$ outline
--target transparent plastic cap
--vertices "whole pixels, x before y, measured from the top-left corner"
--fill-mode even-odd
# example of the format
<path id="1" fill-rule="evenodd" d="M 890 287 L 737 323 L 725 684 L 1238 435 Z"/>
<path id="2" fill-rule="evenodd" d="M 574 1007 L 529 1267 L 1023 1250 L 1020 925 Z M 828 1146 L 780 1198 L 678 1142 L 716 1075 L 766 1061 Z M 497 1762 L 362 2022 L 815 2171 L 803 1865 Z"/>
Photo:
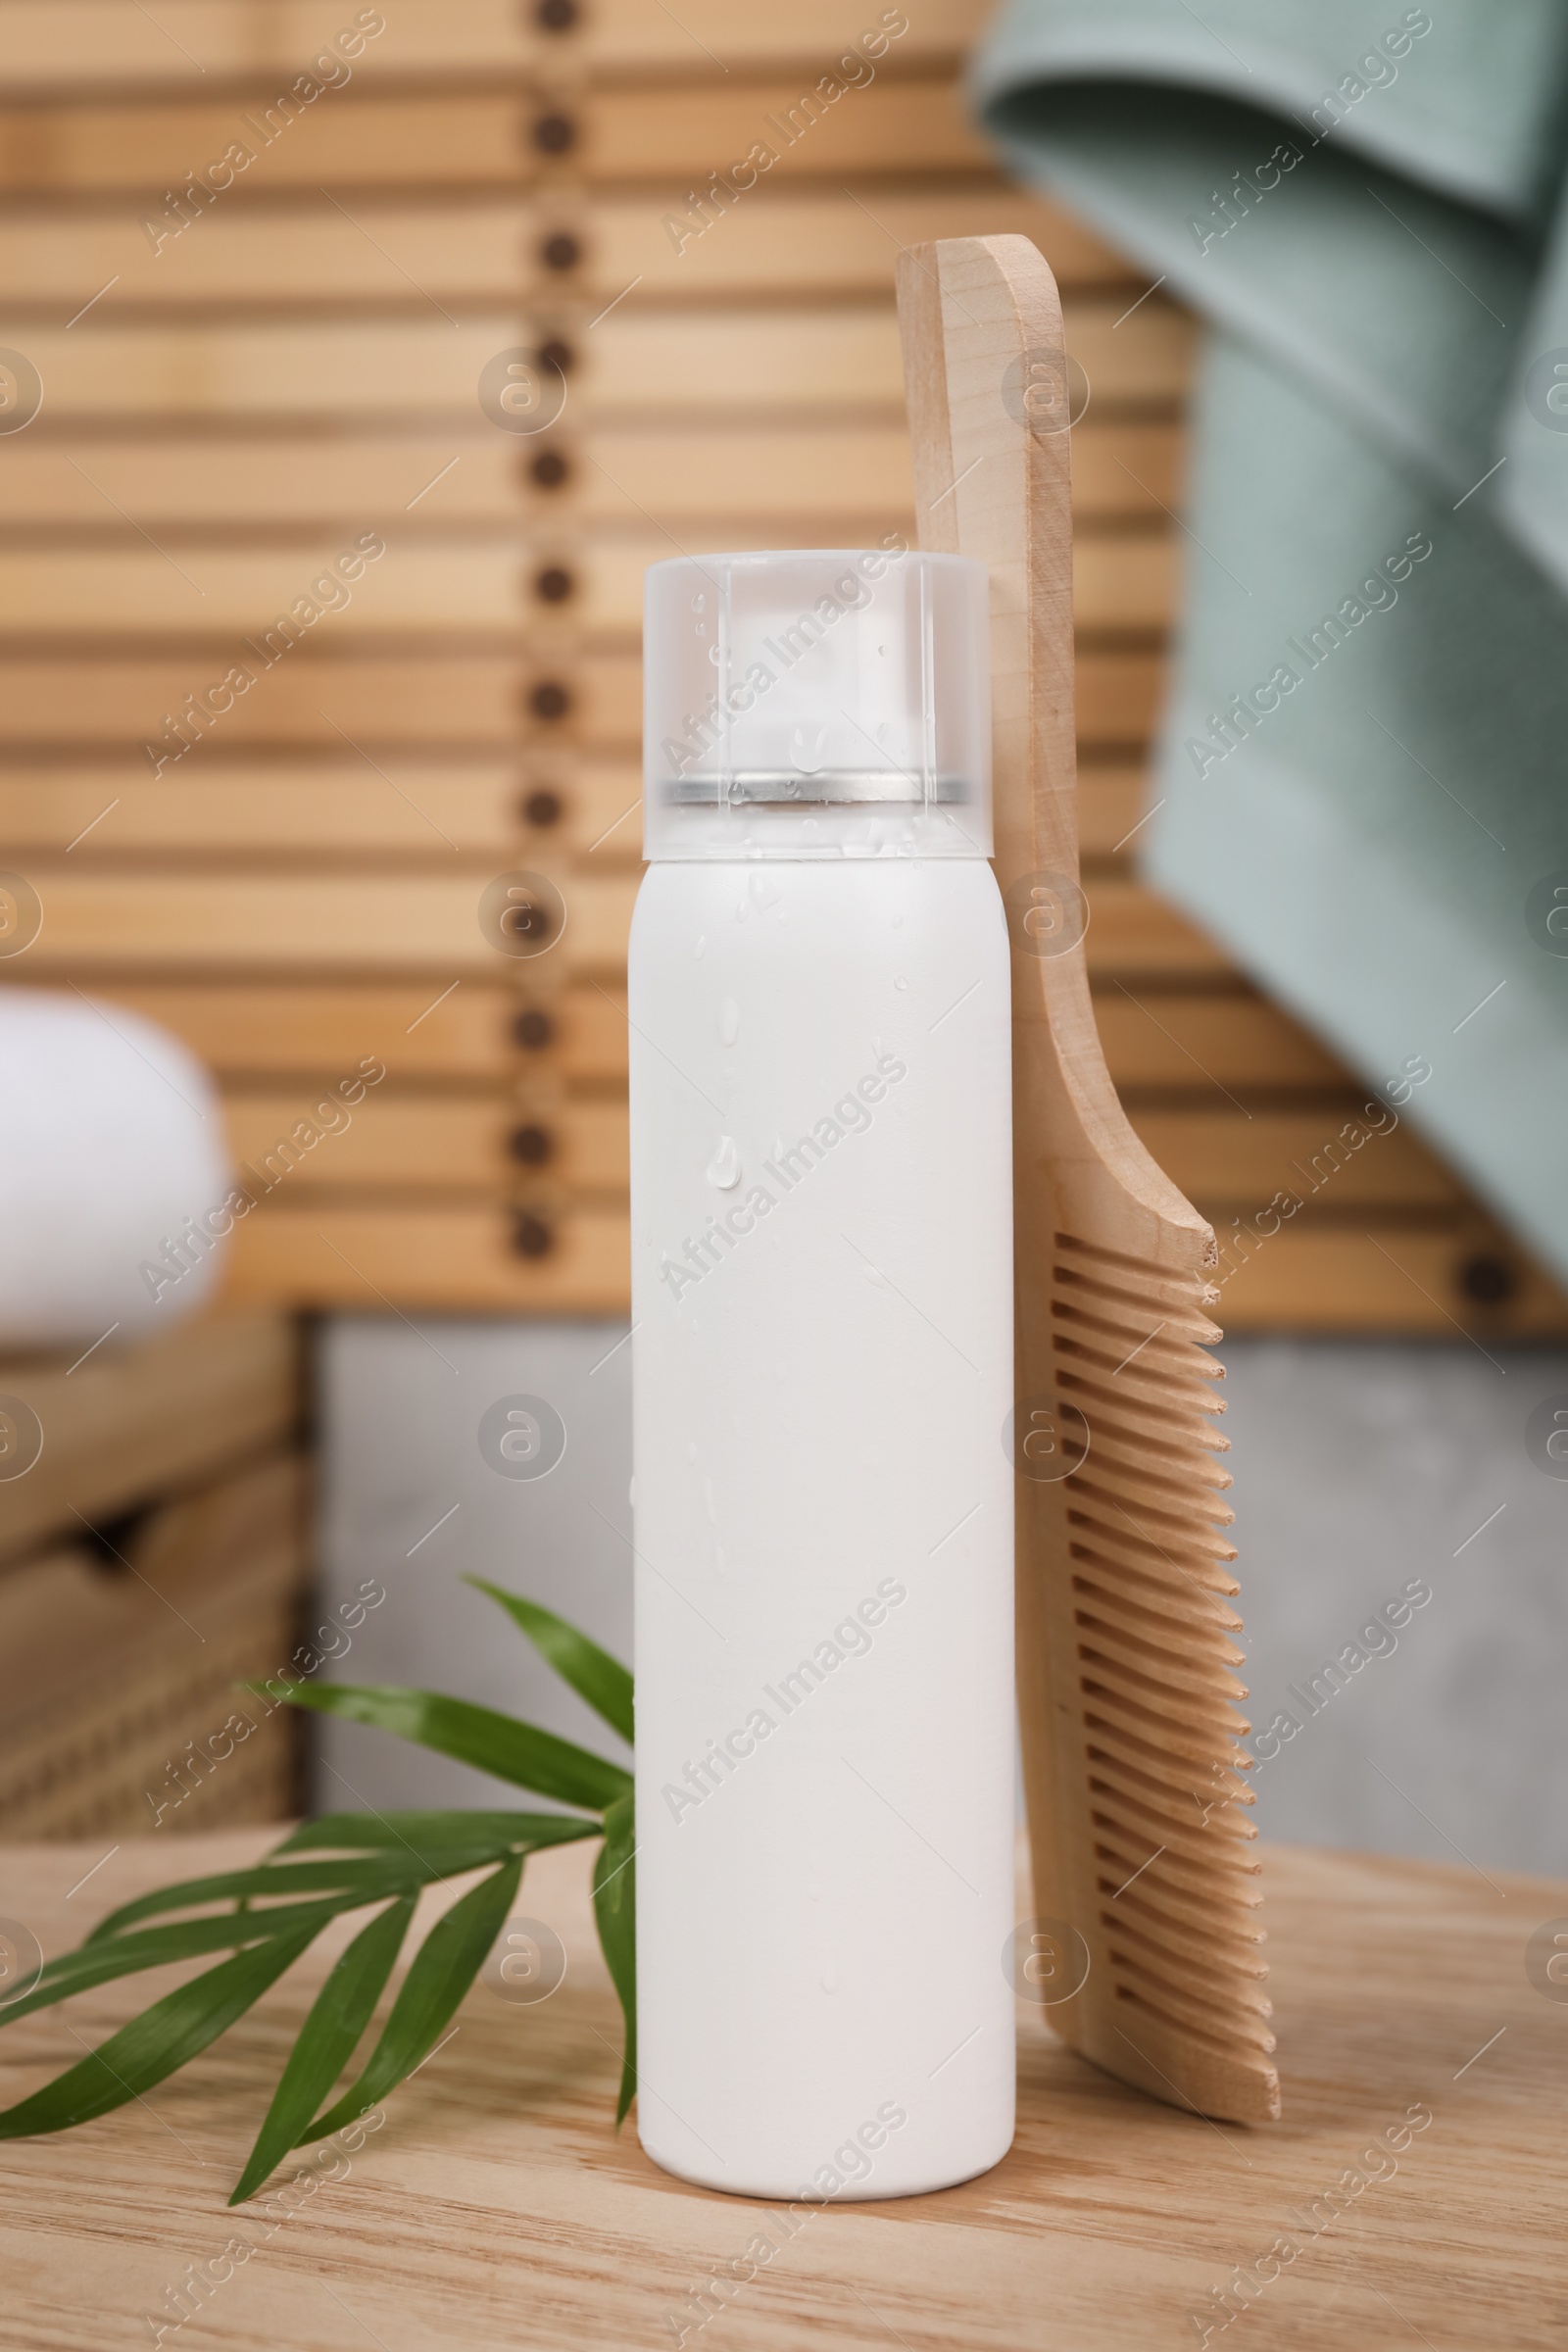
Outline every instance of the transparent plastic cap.
<path id="1" fill-rule="evenodd" d="M 991 856 L 988 572 L 972 559 L 919 552 L 815 550 L 678 558 L 649 567 L 645 603 L 645 856 L 654 860 Z"/>

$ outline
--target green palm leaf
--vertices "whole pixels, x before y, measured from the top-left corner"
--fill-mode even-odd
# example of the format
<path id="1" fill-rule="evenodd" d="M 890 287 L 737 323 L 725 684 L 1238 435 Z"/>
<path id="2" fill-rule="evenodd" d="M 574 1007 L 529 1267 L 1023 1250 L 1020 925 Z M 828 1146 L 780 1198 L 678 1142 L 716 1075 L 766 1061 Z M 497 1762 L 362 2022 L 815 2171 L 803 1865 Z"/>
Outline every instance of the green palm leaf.
<path id="1" fill-rule="evenodd" d="M 339 1896 L 320 1901 L 168 1924 L 149 1931 L 86 1944 L 47 1962 L 33 1990 L 0 2006 L 0 2024 L 9 2024 L 23 2016 L 123 1975 L 173 1963 L 238 1945 L 255 1945 L 294 1932 L 308 1930 L 306 1940 L 353 1901 Z"/>
<path id="2" fill-rule="evenodd" d="M 300 2133 L 300 2142 L 321 2138 L 375 2106 L 430 2053 L 469 1986 L 506 1919 L 520 1883 L 524 1858 L 515 1855 L 456 1902 L 431 1929 L 403 1983 L 380 2038 L 359 2080 L 339 2101 Z"/>
<path id="3" fill-rule="evenodd" d="M 416 1854 L 395 1858 L 344 1857 L 336 1860 L 280 1865 L 270 1860 L 251 1869 L 219 1874 L 160 1889 L 125 1904 L 98 1924 L 86 1940 L 88 1947 L 114 1937 L 138 1921 L 164 1912 L 186 1910 L 217 1901 L 295 1893 L 340 1891 L 363 1903 L 429 1882 L 433 1874 Z M 494 1847 L 488 1841 L 475 1855 L 475 1863 L 492 1858 Z M 265 1927 L 270 1914 L 253 1912 L 249 1915 Z"/>
<path id="4" fill-rule="evenodd" d="M 572 1814 L 461 1811 L 402 1811 L 386 1814 L 328 1814 L 301 1825 L 273 1850 L 276 1856 L 320 1847 L 364 1853 L 404 1846 L 426 1861 L 473 1851 L 475 1862 L 459 1866 L 471 1867 L 519 1847 L 537 1847 L 602 1834 L 600 1821 Z"/>
<path id="5" fill-rule="evenodd" d="M 297 2142 L 351 2057 L 386 1983 L 415 1910 L 415 1896 L 406 1894 L 390 1904 L 359 1934 L 334 1966 L 305 2021 L 242 2176 L 228 2201 L 233 2207 L 258 2189 Z"/>
<path id="6" fill-rule="evenodd" d="M 282 1692 L 291 1702 L 347 1720 L 375 1726 L 546 1796 L 601 1811 L 631 1788 L 631 1777 L 620 1767 L 552 1734 L 493 1710 L 440 1694 L 390 1686 L 294 1685 Z"/>
<path id="7" fill-rule="evenodd" d="M 161 1999 L 59 2078 L 0 2115 L 0 2139 L 50 2132 L 105 2115 L 154 2086 L 216 2039 L 304 1952 L 318 1929 L 315 1925 L 278 1936 L 237 1954 Z"/>
<path id="8" fill-rule="evenodd" d="M 635 1829 L 633 1796 L 628 1794 L 610 1807 L 605 1816 L 605 1838 L 593 1872 L 594 1910 L 601 1943 L 623 2012 L 625 2034 L 622 2070 L 616 2112 L 617 2131 L 629 2108 L 636 2085 L 635 1897 Z"/>
<path id="9" fill-rule="evenodd" d="M 505 1609 L 554 1669 L 629 1745 L 634 1740 L 632 1676 L 622 1664 L 568 1622 L 543 1606 L 471 1574 L 463 1580 L 492 1597 Z"/>

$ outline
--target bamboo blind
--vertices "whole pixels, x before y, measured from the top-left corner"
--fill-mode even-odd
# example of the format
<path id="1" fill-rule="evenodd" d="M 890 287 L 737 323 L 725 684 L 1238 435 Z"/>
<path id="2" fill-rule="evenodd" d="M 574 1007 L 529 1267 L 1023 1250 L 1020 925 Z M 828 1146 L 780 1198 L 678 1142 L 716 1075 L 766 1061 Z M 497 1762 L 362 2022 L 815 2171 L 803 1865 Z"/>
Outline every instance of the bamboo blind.
<path id="1" fill-rule="evenodd" d="M 1133 876 L 1128 862 L 1171 608 L 1191 322 L 1071 220 L 1006 186 L 966 122 L 957 80 L 974 15 L 957 0 L 874 4 L 628 0 L 0 0 L 0 841 L 43 917 L 0 982 L 72 986 L 168 1024 L 220 1074 L 235 1155 L 259 1173 L 231 1256 L 237 1297 L 342 1306 L 622 1310 L 626 1301 L 624 944 L 638 870 L 639 592 L 644 564 L 677 549 L 868 543 L 912 527 L 891 270 L 901 246 L 938 236 L 1021 229 L 1056 270 L 1090 404 L 1075 433 L 1080 713 L 1090 961 L 1108 1056 L 1140 1134 L 1223 1237 L 1225 1325 L 1560 1332 L 1568 1305 L 1404 1126 L 1348 1151 L 1338 1141 L 1367 1093 Z M 566 928 L 545 955 L 503 955 L 482 915 L 512 874 L 542 875 L 562 895 Z M 316 1107 L 366 1065 L 386 1069 L 348 1115 Z M 1262 1235 L 1278 1192 L 1302 1205 Z"/>

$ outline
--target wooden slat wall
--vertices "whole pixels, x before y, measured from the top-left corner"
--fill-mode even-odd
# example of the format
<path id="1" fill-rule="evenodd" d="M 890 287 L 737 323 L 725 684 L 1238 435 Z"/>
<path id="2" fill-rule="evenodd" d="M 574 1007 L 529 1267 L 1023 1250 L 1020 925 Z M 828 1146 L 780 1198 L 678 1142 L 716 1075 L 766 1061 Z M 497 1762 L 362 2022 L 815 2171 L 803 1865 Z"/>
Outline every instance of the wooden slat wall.
<path id="1" fill-rule="evenodd" d="M 0 78 L 0 284 L 8 342 L 43 379 L 37 419 L 0 439 L 0 842 L 43 902 L 43 930 L 3 980 L 75 986 L 167 1023 L 220 1071 L 236 1154 L 259 1168 L 337 1081 L 375 1061 L 388 1075 L 291 1168 L 238 1231 L 231 1280 L 238 1296 L 346 1305 L 617 1309 L 626 1303 L 624 942 L 638 868 L 639 595 L 643 566 L 676 547 L 857 544 L 912 527 L 891 272 L 899 248 L 931 236 L 1018 228 L 1052 258 L 1092 402 L 1074 436 L 1083 808 L 1092 972 L 1110 1059 L 1139 1131 L 1226 1237 L 1226 1326 L 1565 1330 L 1568 1305 L 1404 1128 L 1329 1162 L 1328 1148 L 1366 1092 L 1131 874 L 1127 859 L 1171 613 L 1191 322 L 1072 220 L 1005 186 L 966 122 L 957 79 L 973 13 L 956 0 L 915 0 L 903 12 L 813 0 L 783 10 L 699 0 L 397 0 L 375 10 L 305 0 L 6 0 Z M 500 956 L 478 923 L 485 885 L 514 868 L 548 875 L 568 907 L 560 947 L 529 962 Z M 500 430 L 478 399 L 485 366 L 509 351 L 555 354 L 565 404 L 536 434 Z M 282 657 L 254 650 L 276 616 L 368 534 L 386 549 Z M 173 721 L 238 662 L 255 681 L 177 757 Z M 735 201 L 712 187 L 760 139 L 778 163 Z M 1262 1241 L 1257 1216 L 1282 1188 L 1303 1206 Z"/>

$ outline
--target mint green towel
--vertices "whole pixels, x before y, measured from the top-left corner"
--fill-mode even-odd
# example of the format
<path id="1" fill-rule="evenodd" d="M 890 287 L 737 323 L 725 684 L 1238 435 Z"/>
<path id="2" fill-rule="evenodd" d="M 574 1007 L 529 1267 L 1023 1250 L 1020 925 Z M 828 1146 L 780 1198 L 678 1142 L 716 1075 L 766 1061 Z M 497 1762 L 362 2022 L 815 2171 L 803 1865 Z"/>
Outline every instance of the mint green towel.
<path id="1" fill-rule="evenodd" d="M 1545 0 L 1407 9 L 1334 0 L 1014 0 L 981 53 L 974 85 L 983 120 L 1018 172 L 1056 195 L 1212 324 L 1197 393 L 1180 654 L 1157 759 L 1145 868 L 1260 981 L 1395 1099 L 1544 1257 L 1568 1276 L 1568 9 Z"/>

